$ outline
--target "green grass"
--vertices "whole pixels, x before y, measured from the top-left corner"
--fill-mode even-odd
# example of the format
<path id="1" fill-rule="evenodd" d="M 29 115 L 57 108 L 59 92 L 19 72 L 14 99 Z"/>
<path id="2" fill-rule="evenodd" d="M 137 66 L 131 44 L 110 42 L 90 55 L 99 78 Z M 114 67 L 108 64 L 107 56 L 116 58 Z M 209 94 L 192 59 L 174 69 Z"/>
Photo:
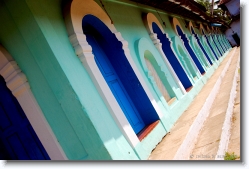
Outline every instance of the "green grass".
<path id="1" fill-rule="evenodd" d="M 231 153 L 226 152 L 225 155 L 224 160 L 235 160 L 239 158 L 240 158 L 240 157 L 234 154 L 234 153 L 235 152 Z"/>

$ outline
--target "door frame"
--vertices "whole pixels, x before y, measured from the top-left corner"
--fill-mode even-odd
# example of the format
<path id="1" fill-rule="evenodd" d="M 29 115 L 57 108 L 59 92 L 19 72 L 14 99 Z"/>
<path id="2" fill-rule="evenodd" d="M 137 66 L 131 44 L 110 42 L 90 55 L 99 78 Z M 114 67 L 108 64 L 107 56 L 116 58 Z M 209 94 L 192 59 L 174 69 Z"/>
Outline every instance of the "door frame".
<path id="1" fill-rule="evenodd" d="M 49 156 L 51 160 L 66 160 L 68 159 L 65 154 L 58 142 L 55 136 L 43 114 L 41 109 L 38 104 L 30 88 L 30 86 L 25 75 L 21 70 L 17 64 L 12 57 L 3 46 L 0 45 L 0 74 L 5 80 L 7 86 L 10 90 L 19 103 L 28 119 L 35 132 L 40 140 L 42 144 Z"/>
<path id="2" fill-rule="evenodd" d="M 92 15 L 96 17 L 105 24 L 112 33 L 116 36 L 117 40 L 121 42 L 126 57 L 133 70 L 144 90 L 156 112 L 160 120 L 164 116 L 156 102 L 154 97 L 150 91 L 137 67 L 130 54 L 128 46 L 128 42 L 124 40 L 120 32 L 117 31 L 111 20 L 104 10 L 94 1 L 90 0 L 74 0 L 68 10 L 64 11 L 65 19 L 66 26 L 70 41 L 75 51 L 75 53 L 79 58 L 89 74 L 102 98 L 116 123 L 124 136 L 132 147 L 135 148 L 140 142 L 138 138 L 122 111 L 114 96 L 113 96 L 96 63 L 95 62 L 91 47 L 86 40 L 86 36 L 83 32 L 82 26 L 82 22 L 83 18 L 87 15 Z"/>
<path id="3" fill-rule="evenodd" d="M 156 48 L 159 52 L 164 62 L 169 69 L 175 81 L 178 85 L 180 89 L 184 95 L 187 94 L 187 93 L 183 85 L 175 71 L 173 67 L 169 61 L 162 48 L 162 45 L 159 39 L 158 38 L 156 33 L 154 33 L 152 25 L 154 23 L 158 26 L 162 33 L 165 34 L 165 35 L 170 42 L 170 47 L 175 56 L 177 56 L 177 55 L 174 50 L 173 47 L 173 43 L 169 37 L 169 36 L 164 30 L 158 19 L 157 19 L 155 15 L 149 12 L 143 17 L 143 21 L 144 21 L 146 27 L 151 39 L 153 42 Z M 178 57 L 176 57 L 176 58 L 181 66 L 183 67 Z M 184 70 L 186 74 L 187 75 L 186 71 Z"/>

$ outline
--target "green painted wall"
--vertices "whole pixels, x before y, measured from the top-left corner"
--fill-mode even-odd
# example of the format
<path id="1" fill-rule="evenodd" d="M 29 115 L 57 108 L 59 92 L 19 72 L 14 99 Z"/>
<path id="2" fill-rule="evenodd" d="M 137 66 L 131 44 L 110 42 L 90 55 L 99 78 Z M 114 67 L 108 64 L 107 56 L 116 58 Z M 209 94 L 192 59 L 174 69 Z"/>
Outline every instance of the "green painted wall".
<path id="1" fill-rule="evenodd" d="M 137 41 L 144 37 L 148 43 L 144 48 L 148 47 L 155 58 L 161 63 L 163 63 L 161 56 L 155 47 L 149 36 L 142 19 L 143 15 L 149 12 L 153 13 L 162 24 L 161 18 L 166 24 L 165 30 L 170 38 L 177 36 L 172 28 L 171 17 L 164 13 L 145 6 L 137 6 L 135 2 L 127 4 L 128 1 L 115 1 L 107 0 L 103 2 L 108 13 L 113 21 L 116 28 L 129 44 L 130 54 L 164 116 L 160 120 L 159 125 L 140 143 L 133 149 L 122 134 L 93 83 L 86 70 L 79 59 L 75 54 L 74 50 L 69 40 L 63 17 L 63 8 L 68 0 L 0 0 L 0 42 L 8 51 L 16 61 L 21 69 L 27 77 L 33 93 L 56 137 L 63 150 L 68 158 L 74 160 L 84 160 L 137 159 L 147 159 L 152 150 L 167 132 L 168 132 L 175 122 L 189 105 L 216 68 L 211 67 L 204 77 L 199 77 L 193 89 L 188 93 L 183 96 L 181 92 L 165 64 L 160 65 L 162 70 L 166 73 L 167 79 L 178 100 L 177 102 L 170 106 L 162 102 L 160 98 L 160 94 L 154 90 L 143 67 L 139 58 Z M 190 32 L 184 27 L 184 23 L 180 18 L 179 20 L 186 34 L 190 37 Z"/>
<path id="2" fill-rule="evenodd" d="M 31 89 L 46 118 L 68 158 L 76 160 L 85 159 L 100 159 L 104 160 L 113 159 L 137 159 L 136 154 L 125 139 L 110 115 L 105 105 L 80 61 L 74 53 L 73 49 L 69 41 L 65 27 L 62 12 L 61 1 L 40 0 L 36 1 L 28 0 L 12 0 L 8 1 L 1 1 L 0 10 L 1 18 L 0 41 L 17 62 L 21 69 L 26 75 L 31 87 Z"/>
<path id="3" fill-rule="evenodd" d="M 138 5 L 137 3 L 129 2 L 125 0 L 120 1 L 112 0 L 104 0 L 103 3 L 107 12 L 110 16 L 113 21 L 116 28 L 122 35 L 124 39 L 128 42 L 131 55 L 139 70 L 142 74 L 145 80 L 147 79 L 146 75 L 139 61 L 139 57 L 137 53 L 136 54 L 137 48 L 136 41 L 141 38 L 146 38 L 153 47 L 153 43 L 151 40 L 143 22 L 143 17 L 146 13 L 150 12 L 154 14 L 162 25 L 164 30 L 168 34 L 171 39 L 178 35 L 174 31 L 172 23 L 172 16 L 169 15 L 159 10 L 155 11 L 155 9 L 144 5 Z M 166 107 L 165 116 L 171 117 L 164 123 L 169 123 L 174 124 L 174 123 L 189 105 L 207 80 L 212 74 L 217 67 L 218 62 L 215 62 L 214 66 L 210 67 L 206 72 L 205 76 L 199 77 L 197 81 L 194 82 L 195 84 L 194 88 L 187 94 L 183 96 L 179 99 L 178 103 L 170 107 L 171 108 Z M 184 32 L 188 37 L 191 36 L 191 32 L 188 29 L 188 27 L 185 27 L 185 22 L 181 18 L 177 18 L 182 26 Z M 152 92 L 154 97 L 160 100 L 152 89 L 151 84 L 146 80 L 147 85 L 148 85 Z M 161 57 L 157 52 L 154 57 Z M 162 23 L 162 19 L 166 24 L 166 28 Z M 200 34 L 199 30 L 195 28 L 195 31 Z M 101 5 L 99 1 L 95 1 Z M 170 128 L 167 128 L 168 131 Z"/>
<path id="4" fill-rule="evenodd" d="M 151 40 L 143 21 L 143 16 L 149 12 L 153 13 L 157 17 L 162 26 L 163 25 L 160 19 L 160 16 L 165 23 L 166 23 L 166 27 L 163 27 L 165 31 L 169 36 L 169 37 L 173 37 L 177 36 L 173 28 L 171 23 L 172 17 L 162 12 L 156 12 L 154 8 L 138 5 L 134 3 L 126 1 L 105 0 L 103 3 L 107 12 L 110 16 L 114 23 L 115 28 L 120 32 L 123 37 L 128 43 L 131 55 L 139 70 L 145 79 L 147 79 L 147 77 L 140 63 L 139 58 L 136 52 L 137 48 L 136 41 L 141 38 L 146 38 L 153 47 L 154 45 Z M 172 106 L 167 108 L 163 111 L 165 115 L 171 118 L 167 123 L 172 124 L 175 122 L 192 101 L 194 97 L 190 95 L 185 95 L 180 97 L 178 102 Z M 147 86 L 152 90 L 153 96 L 157 99 L 156 101 L 160 104 L 160 99 L 152 88 L 150 82 L 146 80 Z M 157 53 L 155 57 L 161 58 L 158 52 L 154 52 Z M 173 125 L 167 125 L 171 127 L 166 129 L 169 130 Z M 184 33 L 189 31 L 184 29 Z M 96 2 L 101 6 L 101 5 L 97 0 Z M 157 49 L 154 47 L 155 51 Z M 172 78 L 168 78 L 172 80 Z"/>

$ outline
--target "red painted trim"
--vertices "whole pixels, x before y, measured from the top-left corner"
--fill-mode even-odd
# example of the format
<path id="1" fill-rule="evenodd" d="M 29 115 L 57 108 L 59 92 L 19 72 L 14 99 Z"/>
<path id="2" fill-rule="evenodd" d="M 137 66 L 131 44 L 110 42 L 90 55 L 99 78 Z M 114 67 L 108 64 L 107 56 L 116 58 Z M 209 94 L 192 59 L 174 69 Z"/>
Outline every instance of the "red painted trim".
<path id="1" fill-rule="evenodd" d="M 192 86 L 188 88 L 187 87 L 186 92 L 188 92 L 194 87 Z"/>
<path id="2" fill-rule="evenodd" d="M 141 131 L 137 134 L 137 135 L 140 141 L 141 141 L 155 128 L 159 122 L 159 120 L 158 120 L 153 123 L 147 126 Z"/>

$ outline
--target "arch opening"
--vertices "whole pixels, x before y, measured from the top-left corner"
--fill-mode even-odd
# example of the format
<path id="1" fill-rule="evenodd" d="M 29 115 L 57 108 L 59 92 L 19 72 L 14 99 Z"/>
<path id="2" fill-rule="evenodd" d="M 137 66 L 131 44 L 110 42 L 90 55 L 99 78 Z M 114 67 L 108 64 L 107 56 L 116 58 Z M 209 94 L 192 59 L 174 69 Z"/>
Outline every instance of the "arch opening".
<path id="1" fill-rule="evenodd" d="M 204 74 L 205 72 L 205 71 L 196 55 L 190 46 L 190 45 L 186 36 L 178 25 L 176 26 L 177 32 L 178 34 L 183 41 L 183 43 L 187 50 L 189 54 L 193 60 L 201 74 Z"/>
<path id="2" fill-rule="evenodd" d="M 202 30 L 202 34 L 205 35 L 203 28 Z"/>
<path id="3" fill-rule="evenodd" d="M 159 90 L 161 94 L 169 105 L 171 103 L 171 99 L 176 97 L 176 96 L 165 75 L 165 74 L 161 69 L 154 57 L 151 53 L 152 52 L 148 51 L 149 50 L 145 51 L 144 56 L 145 62 L 149 72 L 149 76 L 153 77 L 151 78 L 150 79 L 154 87 L 155 88 L 160 89 Z M 154 85 L 155 82 L 156 86 L 156 88 Z M 159 97 L 161 97 L 160 95 Z"/>
<path id="4" fill-rule="evenodd" d="M 101 73 L 122 110 L 134 131 L 137 134 L 146 126 L 154 122 L 159 119 L 159 118 L 156 112 L 132 68 L 124 53 L 122 46 L 122 42 L 118 41 L 116 37 L 101 20 L 96 17 L 92 15 L 86 15 L 82 21 L 82 28 L 84 33 L 86 37 L 87 42 L 91 45 L 93 54 L 94 54 L 94 59 Z"/>
<path id="5" fill-rule="evenodd" d="M 218 54 L 219 55 L 215 54 L 216 59 L 218 60 L 218 57 L 222 56 L 222 53 L 219 47 L 216 42 L 214 37 L 212 36 L 214 35 L 210 35 L 210 37 L 212 40 L 213 45 L 216 49 Z M 212 50 L 214 49 L 212 48 L 211 48 Z M 209 41 L 208 40 L 208 42 L 209 42 Z M 211 47 L 211 44 L 210 45 Z"/>
<path id="6" fill-rule="evenodd" d="M 171 45 L 169 40 L 166 36 L 161 30 L 155 22 L 153 22 L 152 25 L 153 32 L 157 34 L 158 39 L 159 39 L 162 45 L 162 49 L 170 63 L 176 73 L 178 77 L 185 89 L 192 87 L 192 84 L 186 73 L 176 57 L 170 46 Z"/>
<path id="7" fill-rule="evenodd" d="M 196 71 L 195 71 L 191 65 L 191 63 L 189 59 L 184 59 L 184 61 L 187 66 L 186 67 L 188 68 L 186 68 L 190 73 L 192 76 L 192 77 L 196 77 L 197 75 Z M 179 44 L 177 47 L 177 48 L 179 52 L 179 54 L 180 54 L 182 58 L 186 58 L 187 56 L 183 49 Z"/>
<path id="8" fill-rule="evenodd" d="M 205 60 L 205 56 L 203 54 L 201 50 L 197 44 L 198 43 L 194 43 L 194 48 L 197 54 L 200 56 L 203 63 L 207 68 L 208 66 L 208 62 L 209 61 Z"/>
<path id="9" fill-rule="evenodd" d="M 224 44 L 223 46 L 220 40 L 218 32 L 215 36 L 216 36 L 216 40 L 218 45 L 220 46 L 220 51 L 221 49 L 222 54 L 224 54 L 226 50 L 225 51 Z"/>
<path id="10" fill-rule="evenodd" d="M 201 30 L 203 34 L 207 41 L 207 43 L 209 46 L 216 59 L 218 60 L 218 57 L 216 51 L 212 48 L 214 48 L 211 44 L 208 38 L 207 39 L 207 35 L 205 33 L 203 27 Z"/>
<path id="11" fill-rule="evenodd" d="M 201 43 L 199 38 L 197 34 L 194 32 L 193 27 L 191 27 L 191 31 L 193 35 L 194 35 L 196 39 L 198 44 L 205 55 L 207 59 L 211 66 L 213 63 L 210 58 L 206 51 Z"/>

